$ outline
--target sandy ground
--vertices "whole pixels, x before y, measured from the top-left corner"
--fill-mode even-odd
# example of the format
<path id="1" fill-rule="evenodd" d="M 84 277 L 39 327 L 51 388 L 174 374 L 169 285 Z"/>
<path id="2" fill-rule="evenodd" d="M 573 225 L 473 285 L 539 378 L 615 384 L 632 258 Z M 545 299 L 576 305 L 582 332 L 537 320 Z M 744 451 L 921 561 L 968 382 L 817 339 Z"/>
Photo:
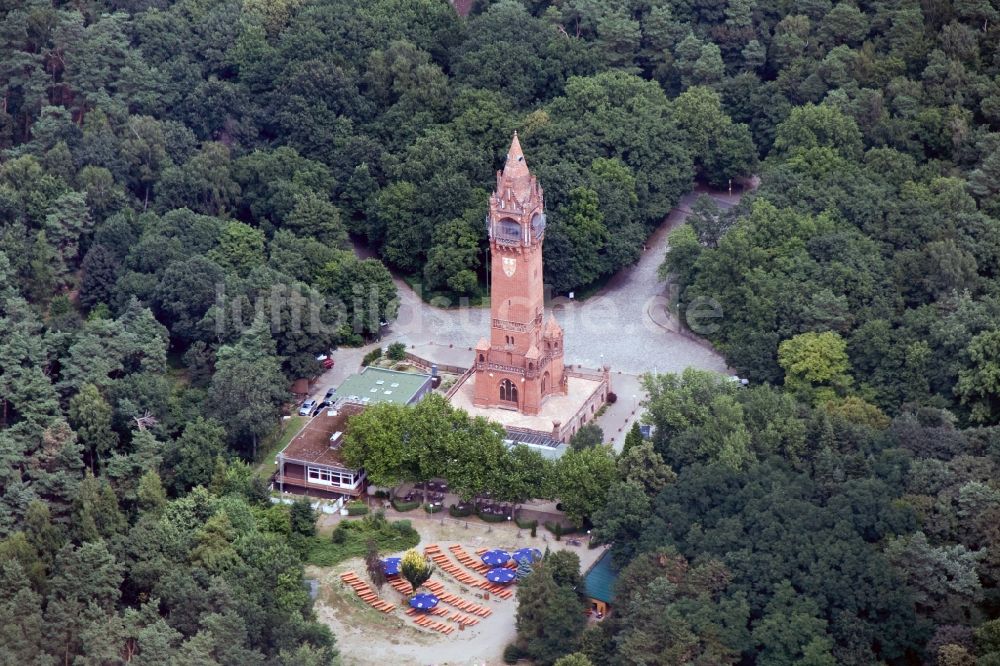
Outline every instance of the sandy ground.
<path id="1" fill-rule="evenodd" d="M 492 609 L 493 613 L 474 626 L 447 636 L 422 630 L 405 613 L 405 598 L 388 585 L 382 588 L 382 597 L 398 606 L 392 614 L 382 614 L 364 604 L 339 579 L 340 573 L 351 570 L 367 581 L 362 559 L 354 558 L 331 568 L 307 567 L 307 576 L 319 579 L 320 587 L 315 607 L 318 618 L 329 626 L 336 635 L 344 666 L 393 665 L 435 666 L 501 664 L 502 651 L 515 637 L 516 596 L 504 601 L 492 596 L 488 602 L 478 597 L 482 591 L 465 588 L 444 572 L 436 572 L 432 579 L 443 583 L 451 592 Z M 489 525 L 475 520 L 467 522 L 446 518 L 424 518 L 407 515 L 422 537 L 418 550 L 431 543 L 438 543 L 446 553 L 448 546 L 459 542 L 468 553 L 482 547 L 513 549 L 530 546 L 542 549 L 569 549 L 581 557 L 581 570 L 585 572 L 604 550 L 570 546 L 564 541 L 557 542 L 542 528 L 534 539 L 528 531 L 520 530 L 514 525 Z"/>

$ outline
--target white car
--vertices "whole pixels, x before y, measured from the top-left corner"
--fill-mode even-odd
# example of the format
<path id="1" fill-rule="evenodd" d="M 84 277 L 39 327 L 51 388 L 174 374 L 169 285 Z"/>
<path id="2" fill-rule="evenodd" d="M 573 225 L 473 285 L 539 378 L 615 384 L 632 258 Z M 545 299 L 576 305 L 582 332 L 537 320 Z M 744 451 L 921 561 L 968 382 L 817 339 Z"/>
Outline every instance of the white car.
<path id="1" fill-rule="evenodd" d="M 310 416 L 312 412 L 316 405 L 316 401 L 311 399 L 304 402 L 301 406 L 298 412 L 298 416 Z"/>

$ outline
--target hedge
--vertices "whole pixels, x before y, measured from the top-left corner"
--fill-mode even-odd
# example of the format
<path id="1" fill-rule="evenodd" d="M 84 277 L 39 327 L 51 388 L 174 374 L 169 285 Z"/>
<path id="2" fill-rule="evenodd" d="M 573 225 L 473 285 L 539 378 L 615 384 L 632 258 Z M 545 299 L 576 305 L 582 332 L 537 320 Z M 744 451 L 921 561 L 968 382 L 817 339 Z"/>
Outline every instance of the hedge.
<path id="1" fill-rule="evenodd" d="M 558 536 L 573 534 L 579 532 L 576 527 L 564 525 L 550 521 L 545 521 L 544 526 L 552 533 Z M 561 529 L 557 532 L 556 524 L 560 525 Z"/>
<path id="2" fill-rule="evenodd" d="M 440 512 L 443 510 L 443 506 L 439 505 L 431 504 L 424 504 L 424 509 L 427 513 L 431 514 Z"/>
<path id="3" fill-rule="evenodd" d="M 530 529 L 537 528 L 538 524 L 538 520 L 523 520 L 519 518 L 515 518 L 515 521 L 520 529 Z"/>
<path id="4" fill-rule="evenodd" d="M 459 518 L 463 518 L 468 517 L 472 515 L 474 510 L 472 506 L 466 506 L 463 508 L 459 508 L 457 505 L 453 504 L 449 506 L 449 513 L 452 517 Z"/>
<path id="5" fill-rule="evenodd" d="M 395 510 L 401 512 L 407 512 L 418 508 L 421 504 L 420 500 L 416 500 L 409 502 L 405 502 L 397 500 L 393 500 L 392 505 Z"/>
<path id="6" fill-rule="evenodd" d="M 507 516 L 501 515 L 488 514 L 481 512 L 477 512 L 477 516 L 485 522 L 490 523 L 499 523 L 507 521 Z"/>
<path id="7" fill-rule="evenodd" d="M 354 501 L 356 502 L 351 502 L 346 505 L 347 514 L 350 516 L 364 515 L 369 513 L 369 507 L 362 502 Z"/>

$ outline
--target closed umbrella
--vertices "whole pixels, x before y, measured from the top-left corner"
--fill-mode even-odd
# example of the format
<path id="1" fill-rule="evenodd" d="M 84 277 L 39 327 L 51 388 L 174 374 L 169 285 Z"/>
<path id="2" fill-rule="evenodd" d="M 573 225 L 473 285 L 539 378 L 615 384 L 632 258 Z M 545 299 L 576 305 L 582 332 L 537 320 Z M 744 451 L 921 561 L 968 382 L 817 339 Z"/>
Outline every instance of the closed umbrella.
<path id="1" fill-rule="evenodd" d="M 416 595 L 410 599 L 409 604 L 412 607 L 419 610 L 429 610 L 437 606 L 440 600 L 435 595 L 427 593 L 422 593 Z"/>
<path id="2" fill-rule="evenodd" d="M 514 570 L 504 567 L 499 567 L 493 569 L 486 573 L 487 580 L 493 583 L 507 584 L 515 580 L 516 574 Z"/>
<path id="3" fill-rule="evenodd" d="M 383 561 L 383 566 L 385 575 L 388 576 L 398 575 L 400 572 L 400 558 L 396 557 L 388 558 Z"/>
<path id="4" fill-rule="evenodd" d="M 481 557 L 482 561 L 486 564 L 492 567 L 498 567 L 502 566 L 510 559 L 510 555 L 505 550 L 495 549 L 485 552 Z"/>

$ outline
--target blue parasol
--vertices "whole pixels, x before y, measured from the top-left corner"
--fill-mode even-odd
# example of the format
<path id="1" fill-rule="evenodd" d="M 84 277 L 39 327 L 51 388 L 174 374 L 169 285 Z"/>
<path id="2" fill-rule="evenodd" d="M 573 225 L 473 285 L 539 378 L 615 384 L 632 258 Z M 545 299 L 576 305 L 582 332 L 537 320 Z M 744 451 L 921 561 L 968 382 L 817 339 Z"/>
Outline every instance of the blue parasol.
<path id="1" fill-rule="evenodd" d="M 542 554 L 540 550 L 531 548 L 522 548 L 512 553 L 512 558 L 519 563 L 526 560 L 531 563 L 541 560 Z"/>
<path id="2" fill-rule="evenodd" d="M 435 595 L 427 593 L 422 593 L 416 595 L 410 599 L 409 604 L 413 608 L 421 610 L 428 610 L 438 606 L 439 600 Z"/>
<path id="3" fill-rule="evenodd" d="M 400 572 L 400 562 L 401 558 L 395 557 L 387 558 L 383 561 L 383 566 L 385 575 L 388 576 L 398 575 Z"/>
<path id="4" fill-rule="evenodd" d="M 485 576 L 487 580 L 493 583 L 507 584 L 513 581 L 516 576 L 516 572 L 512 569 L 504 567 L 498 567 L 487 572 Z"/>
<path id="5" fill-rule="evenodd" d="M 481 558 L 484 563 L 492 567 L 497 567 L 502 566 L 510 559 L 510 555 L 505 551 L 498 549 L 493 549 L 482 554 Z"/>

